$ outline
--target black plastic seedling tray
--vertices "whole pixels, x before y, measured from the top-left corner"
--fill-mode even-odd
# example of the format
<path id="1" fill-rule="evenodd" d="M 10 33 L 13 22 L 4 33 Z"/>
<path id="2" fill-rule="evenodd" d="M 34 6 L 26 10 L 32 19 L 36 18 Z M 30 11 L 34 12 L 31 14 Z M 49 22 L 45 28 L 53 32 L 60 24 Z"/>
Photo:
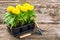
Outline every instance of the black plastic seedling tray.
<path id="1" fill-rule="evenodd" d="M 30 23 L 32 24 L 28 24 L 23 26 L 16 27 L 11 29 L 8 27 L 7 28 L 10 33 L 14 36 L 18 36 L 31 31 L 35 28 L 35 24 L 34 23 Z"/>

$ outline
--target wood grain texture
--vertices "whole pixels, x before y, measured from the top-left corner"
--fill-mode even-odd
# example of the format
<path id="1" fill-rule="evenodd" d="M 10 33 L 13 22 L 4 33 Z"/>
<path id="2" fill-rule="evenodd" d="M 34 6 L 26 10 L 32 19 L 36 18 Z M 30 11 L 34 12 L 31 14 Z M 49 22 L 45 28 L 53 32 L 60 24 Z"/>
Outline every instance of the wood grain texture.
<path id="1" fill-rule="evenodd" d="M 60 40 L 60 36 L 57 35 L 59 35 L 59 31 L 57 32 L 55 31 L 59 29 L 58 28 L 60 29 L 60 24 L 51 24 L 54 23 L 59 23 L 60 21 L 60 0 L 37 0 L 39 1 L 35 0 L 26 0 L 26 2 L 28 2 L 35 6 L 36 16 L 37 16 L 36 19 L 37 23 L 38 21 L 39 26 L 43 31 L 43 35 L 42 36 L 40 35 L 39 34 L 37 30 L 36 29 L 33 31 L 33 35 L 30 36 L 22 39 L 21 40 Z M 6 11 L 6 7 L 9 5 L 11 5 L 15 6 L 16 4 L 22 2 L 19 0 L 7 0 L 9 1 L 5 0 L 0 0 L 0 21 L 1 23 L 3 19 L 3 15 Z M 6 25 L 2 24 L 0 24 L 0 28 L 1 26 L 0 31 L 0 40 L 19 40 L 21 39 L 16 38 L 9 34 L 9 32 L 7 30 Z M 43 23 L 44 23 L 44 24 L 43 25 Z M 49 25 L 49 23 L 50 23 L 50 24 Z M 57 28 L 57 29 L 56 30 L 56 28 Z"/>

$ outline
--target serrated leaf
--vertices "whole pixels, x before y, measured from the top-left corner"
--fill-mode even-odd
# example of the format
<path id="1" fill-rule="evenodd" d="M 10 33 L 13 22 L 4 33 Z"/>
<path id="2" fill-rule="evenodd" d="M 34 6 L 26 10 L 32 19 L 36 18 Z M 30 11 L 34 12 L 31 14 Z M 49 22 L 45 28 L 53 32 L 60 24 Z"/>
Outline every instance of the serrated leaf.
<path id="1" fill-rule="evenodd" d="M 11 18 L 10 17 L 8 17 L 3 21 L 8 22 L 10 21 L 7 21 Z"/>
<path id="2" fill-rule="evenodd" d="M 9 16 L 11 14 L 7 12 L 7 13 L 4 14 L 4 16 L 5 18 Z"/>
<path id="3" fill-rule="evenodd" d="M 15 18 L 11 18 L 13 19 L 10 19 L 9 24 L 12 24 L 13 23 Z"/>

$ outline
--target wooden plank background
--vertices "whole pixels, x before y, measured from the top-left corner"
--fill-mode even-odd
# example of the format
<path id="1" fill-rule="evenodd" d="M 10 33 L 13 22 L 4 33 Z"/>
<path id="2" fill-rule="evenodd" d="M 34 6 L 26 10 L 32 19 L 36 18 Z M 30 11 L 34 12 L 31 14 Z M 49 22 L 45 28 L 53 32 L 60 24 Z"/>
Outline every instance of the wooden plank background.
<path id="1" fill-rule="evenodd" d="M 3 15 L 6 11 L 6 7 L 9 5 L 13 5 L 14 6 L 19 3 L 29 2 L 30 3 L 34 5 L 35 7 L 36 17 L 37 15 L 36 20 L 39 24 L 39 25 L 42 30 L 47 30 L 45 31 L 44 31 L 42 36 L 40 35 L 36 32 L 38 30 L 34 30 L 34 34 L 30 36 L 23 39 L 20 40 L 59 40 L 60 40 L 60 30 L 59 32 L 60 28 L 60 24 L 40 24 L 43 23 L 59 23 L 60 19 L 60 0 L 23 0 L 25 1 L 21 0 L 23 1 L 19 0 L 0 0 L 0 22 L 3 22 Z M 19 40 L 21 39 L 18 39 L 9 34 L 8 32 L 5 24 L 0 24 L 0 40 Z"/>

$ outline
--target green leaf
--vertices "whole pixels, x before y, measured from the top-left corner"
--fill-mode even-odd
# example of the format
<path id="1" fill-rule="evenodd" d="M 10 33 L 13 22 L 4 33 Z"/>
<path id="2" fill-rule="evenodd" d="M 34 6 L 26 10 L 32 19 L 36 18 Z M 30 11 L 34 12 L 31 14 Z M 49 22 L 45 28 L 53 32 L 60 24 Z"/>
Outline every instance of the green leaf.
<path id="1" fill-rule="evenodd" d="M 4 19 L 10 15 L 10 13 L 5 13 L 4 15 Z"/>
<path id="2" fill-rule="evenodd" d="M 3 21 L 8 22 L 9 22 L 10 17 L 8 17 Z"/>
<path id="3" fill-rule="evenodd" d="M 13 18 L 9 20 L 9 24 L 12 24 L 13 23 L 15 18 Z"/>

